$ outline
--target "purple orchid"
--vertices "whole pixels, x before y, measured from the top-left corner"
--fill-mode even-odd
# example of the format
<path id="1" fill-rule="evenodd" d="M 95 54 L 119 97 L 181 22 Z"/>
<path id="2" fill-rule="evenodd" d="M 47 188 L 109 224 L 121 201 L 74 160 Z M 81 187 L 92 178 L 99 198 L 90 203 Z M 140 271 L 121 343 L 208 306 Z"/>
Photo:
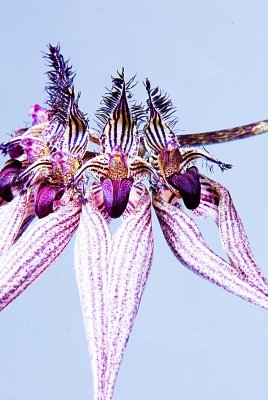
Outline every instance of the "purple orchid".
<path id="1" fill-rule="evenodd" d="M 8 142 L 1 145 L 2 151 L 11 157 L 0 173 L 0 212 L 2 227 L 0 242 L 0 311 L 24 291 L 62 252 L 76 231 L 75 252 L 75 268 L 92 368 L 95 400 L 111 400 L 122 357 L 136 316 L 152 263 L 153 245 L 151 210 L 153 205 L 165 238 L 175 257 L 189 269 L 213 283 L 261 307 L 268 308 L 268 282 L 255 262 L 242 224 L 227 189 L 202 174 L 194 163 L 200 158 L 217 165 L 223 170 L 232 167 L 216 159 L 204 150 L 187 146 L 220 142 L 267 132 L 268 121 L 264 121 L 238 128 L 205 134 L 175 136 L 172 102 L 157 89 L 152 89 L 148 79 L 145 84 L 148 95 L 148 111 L 132 101 L 133 78 L 125 83 L 123 70 L 113 81 L 112 89 L 103 99 L 104 104 L 97 113 L 100 131 L 99 137 L 89 131 L 86 118 L 79 108 L 73 85 L 74 74 L 57 47 L 49 46 L 48 60 L 52 69 L 48 74 L 50 83 L 46 89 L 49 95 L 48 110 L 36 105 L 31 108 L 32 126 L 15 133 Z M 211 216 L 218 226 L 223 247 L 229 258 L 229 262 L 216 255 L 206 244 L 195 223 L 183 209 L 183 205 L 199 217 Z M 112 219 L 122 217 L 121 226 L 113 236 L 109 225 Z M 100 144 L 100 151 L 96 153 L 86 151 L 89 140 Z M 139 127 L 147 115 L 142 138 L 139 133 Z M 143 182 L 144 178 L 148 178 L 152 196 Z"/>

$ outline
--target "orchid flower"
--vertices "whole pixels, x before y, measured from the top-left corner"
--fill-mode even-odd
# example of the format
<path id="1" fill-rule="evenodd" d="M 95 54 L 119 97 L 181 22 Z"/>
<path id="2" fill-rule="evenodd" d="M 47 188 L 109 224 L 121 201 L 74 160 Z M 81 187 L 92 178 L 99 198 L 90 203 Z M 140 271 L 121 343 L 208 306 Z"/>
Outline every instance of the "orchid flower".
<path id="1" fill-rule="evenodd" d="M 268 282 L 255 262 L 242 224 L 227 189 L 200 173 L 195 163 L 200 158 L 225 170 L 232 167 L 216 159 L 204 150 L 186 146 L 231 140 L 265 132 L 268 125 L 266 121 L 234 129 L 205 134 L 177 136 L 174 132 L 174 111 L 171 101 L 157 89 L 152 89 L 148 79 L 145 84 L 148 95 L 148 112 L 132 101 L 133 78 L 125 82 L 124 71 L 114 78 L 112 89 L 103 99 L 103 104 L 98 113 L 100 136 L 89 131 L 85 116 L 78 107 L 79 96 L 75 96 L 73 84 L 74 76 L 71 68 L 61 55 L 59 46 L 49 46 L 48 60 L 52 69 L 48 74 L 50 83 L 47 89 L 49 97 L 47 110 L 37 105 L 31 107 L 33 126 L 18 132 L 0 148 L 11 157 L 0 173 L 0 183 L 2 235 L 0 239 L 0 311 L 25 290 L 62 253 L 76 230 L 75 253 L 75 268 L 92 368 L 95 400 L 111 400 L 120 365 L 150 271 L 153 253 L 153 244 L 151 214 L 152 204 L 169 247 L 181 263 L 197 274 L 252 303 L 268 308 Z M 206 244 L 195 223 L 183 209 L 183 205 L 199 217 L 211 216 L 218 225 L 222 244 L 229 258 L 229 262 L 216 255 Z M 89 140 L 101 144 L 99 153 L 86 152 Z M 121 225 L 113 236 L 110 226 L 111 219 L 122 217 Z M 146 114 L 147 118 L 142 138 L 138 132 Z M 142 181 L 148 179 L 152 196 L 152 201 L 146 186 Z"/>
<path id="2" fill-rule="evenodd" d="M 156 88 L 152 90 L 149 82 L 147 79 L 146 86 L 149 97 L 148 102 L 150 116 L 144 128 L 144 143 L 150 154 L 152 163 L 159 172 L 162 180 L 153 184 L 153 204 L 162 230 L 167 242 L 173 253 L 182 264 L 200 276 L 247 300 L 268 309 L 268 282 L 257 265 L 252 254 L 244 228 L 226 188 L 201 174 L 192 163 L 199 158 L 215 163 L 223 170 L 232 167 L 217 160 L 204 151 L 188 147 L 181 147 L 173 130 L 174 120 L 172 116 L 174 112 L 171 101 Z M 229 258 L 229 263 L 216 255 L 206 244 L 194 221 L 182 209 L 183 204 L 190 210 L 200 217 L 211 216 L 218 225 L 222 244 Z"/>

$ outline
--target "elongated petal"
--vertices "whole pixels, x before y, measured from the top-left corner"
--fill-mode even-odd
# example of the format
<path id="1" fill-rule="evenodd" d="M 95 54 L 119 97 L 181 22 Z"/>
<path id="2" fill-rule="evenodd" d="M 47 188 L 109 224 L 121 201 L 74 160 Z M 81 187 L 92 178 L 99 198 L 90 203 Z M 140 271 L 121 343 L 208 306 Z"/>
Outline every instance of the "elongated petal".
<path id="1" fill-rule="evenodd" d="M 153 202 L 163 233 L 171 249 L 174 254 L 184 266 L 213 283 L 218 285 L 242 298 L 268 309 L 268 294 L 263 293 L 263 291 L 252 283 L 248 281 L 246 276 L 238 271 L 233 265 L 228 263 L 213 252 L 206 244 L 200 232 L 192 219 L 176 206 L 168 203 L 162 199 L 159 195 L 153 195 Z"/>
<path id="2" fill-rule="evenodd" d="M 147 191 L 145 190 L 134 212 L 128 215 L 115 235 L 113 241 L 113 245 L 109 268 L 108 287 L 108 311 L 107 316 L 108 358 L 108 363 L 106 373 L 106 395 L 105 400 L 112 399 L 113 390 L 117 375 L 123 355 L 139 306 L 143 291 L 144 290 L 151 265 L 153 250 L 153 245 L 151 219 L 151 205 L 150 198 Z"/>
<path id="3" fill-rule="evenodd" d="M 14 242 L 23 222 L 23 221 L 27 214 L 27 197 L 26 193 L 21 195 L 16 196 L 11 202 L 4 205 L 0 208 L 1 233 L 0 238 L 0 256 L 8 252 L 8 251 Z M 0 263 L 0 270 L 2 269 L 2 265 Z"/>
<path id="4" fill-rule="evenodd" d="M 106 325 L 106 296 L 108 277 L 108 266 L 112 243 L 111 233 L 105 219 L 93 203 L 89 201 L 82 209 L 81 219 L 77 233 L 75 245 L 75 263 L 76 275 L 80 297 L 87 340 L 88 341 L 93 377 L 95 400 L 105 400 L 105 373 L 107 364 Z"/>
<path id="5" fill-rule="evenodd" d="M 254 285 L 259 287 L 264 293 L 268 294 L 268 281 L 263 275 L 255 260 L 251 250 L 247 236 L 241 220 L 235 208 L 230 195 L 227 189 L 218 183 L 206 177 L 202 176 L 201 183 L 201 201 L 200 206 L 196 209 L 196 214 L 202 217 L 211 216 L 218 225 L 222 244 L 222 246 L 227 253 L 232 263 L 236 269 L 246 276 L 246 279 Z"/>
<path id="6" fill-rule="evenodd" d="M 13 245 L 8 254 L 1 257 L 0 262 L 1 266 L 0 279 L 0 310 L 2 310 L 28 287 L 42 272 L 46 270 L 61 253 L 69 242 L 77 227 L 79 222 L 81 206 L 76 200 L 67 206 L 60 209 L 54 213 L 41 220 L 25 231 L 18 241 Z"/>

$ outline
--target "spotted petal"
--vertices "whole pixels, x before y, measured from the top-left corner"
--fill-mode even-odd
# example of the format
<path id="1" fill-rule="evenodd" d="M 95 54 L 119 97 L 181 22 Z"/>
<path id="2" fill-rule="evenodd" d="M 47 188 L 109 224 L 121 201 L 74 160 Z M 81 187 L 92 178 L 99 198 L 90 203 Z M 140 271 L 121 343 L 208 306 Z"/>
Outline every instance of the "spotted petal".
<path id="1" fill-rule="evenodd" d="M 74 201 L 69 204 L 69 205 L 46 217 L 27 229 L 19 239 L 12 247 L 7 255 L 2 256 L 0 260 L 1 267 L 0 276 L 0 310 L 2 310 L 19 295 L 44 271 L 48 268 L 61 253 L 69 242 L 77 227 L 79 222 L 81 205 Z"/>
<path id="2" fill-rule="evenodd" d="M 105 219 L 93 203 L 90 200 L 82 209 L 81 219 L 77 233 L 75 245 L 75 261 L 76 275 L 80 297 L 87 340 L 88 342 L 92 369 L 95 398 L 97 400 L 104 399 L 105 373 L 107 362 L 107 350 L 106 319 L 106 297 L 108 277 L 108 270 L 109 260 L 112 244 L 111 232 Z"/>
<path id="3" fill-rule="evenodd" d="M 268 281 L 263 275 L 260 268 L 258 266 L 252 253 L 246 233 L 241 220 L 235 208 L 230 195 L 227 189 L 218 183 L 202 175 L 201 180 L 201 201 L 200 205 L 195 212 L 198 216 L 205 217 L 210 215 L 218 225 L 222 244 L 222 246 L 227 253 L 233 265 L 240 273 L 245 275 L 247 280 L 258 287 L 265 293 L 268 294 Z"/>
<path id="4" fill-rule="evenodd" d="M 117 375 L 123 355 L 139 306 L 144 288 L 147 280 L 151 265 L 153 250 L 153 244 L 151 220 L 151 202 L 148 192 L 144 189 L 143 194 L 134 212 L 127 215 L 119 229 L 114 236 L 112 252 L 109 266 L 107 312 L 107 323 L 108 355 L 106 375 L 105 379 L 106 385 L 106 397 L 103 399 L 111 399 Z"/>
<path id="5" fill-rule="evenodd" d="M 76 274 L 78 283 L 86 333 L 92 365 L 95 400 L 111 400 L 116 378 L 128 339 L 139 305 L 151 265 L 153 247 L 151 221 L 150 198 L 144 187 L 140 199 L 133 212 L 126 214 L 124 221 L 112 240 L 111 234 L 106 220 L 93 204 L 89 202 L 83 209 L 81 220 L 77 234 L 75 253 Z"/>
<path id="6" fill-rule="evenodd" d="M 268 308 L 268 292 L 263 291 L 253 282 L 249 281 L 246 275 L 237 270 L 232 263 L 228 263 L 212 251 L 206 244 L 201 234 L 193 220 L 179 208 L 174 205 L 167 203 L 160 195 L 153 195 L 153 202 L 160 225 L 164 235 L 173 253 L 183 265 L 198 275 L 219 286 L 255 304 Z M 234 223 L 234 218 L 227 223 Z M 243 240 L 243 235 L 238 239 Z M 244 258 L 248 256 L 245 253 Z"/>
<path id="7" fill-rule="evenodd" d="M 1 233 L 0 238 L 0 256 L 8 252 L 10 248 L 15 240 L 23 222 L 27 214 L 27 197 L 26 193 L 21 195 L 16 196 L 11 202 L 4 205 L 0 209 Z M 0 269 L 2 269 L 1 265 Z"/>

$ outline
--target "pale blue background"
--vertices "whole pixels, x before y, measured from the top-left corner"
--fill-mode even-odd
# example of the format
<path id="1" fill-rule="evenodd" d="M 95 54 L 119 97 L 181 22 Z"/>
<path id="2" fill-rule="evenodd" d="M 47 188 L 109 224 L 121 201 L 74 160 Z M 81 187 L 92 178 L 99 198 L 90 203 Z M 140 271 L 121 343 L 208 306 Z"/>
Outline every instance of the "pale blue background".
<path id="1" fill-rule="evenodd" d="M 7 138 L 7 133 L 29 121 L 28 108 L 34 102 L 44 103 L 45 68 L 41 56 L 46 44 L 60 42 L 65 57 L 70 57 L 77 72 L 76 89 L 82 91 L 81 107 L 92 120 L 105 86 L 110 86 L 110 76 L 124 65 L 128 78 L 137 72 L 140 83 L 135 89 L 136 99 L 145 100 L 145 94 L 141 81 L 148 76 L 152 82 L 167 90 L 178 107 L 179 127 L 188 132 L 206 131 L 240 125 L 267 118 L 268 64 L 268 5 L 266 0 L 238 1 L 169 1 L 60 1 L 50 0 L 38 1 L 1 1 L 0 9 L 1 51 L 0 107 L 1 111 L 1 142 Z M 267 312 L 207 283 L 181 266 L 168 249 L 155 220 L 155 256 L 152 271 L 137 320 L 124 358 L 113 400 L 161 400 L 166 399 L 201 400 L 267 400 L 268 318 Z M 18 299 L 2 313 L 0 321 L 0 400 L 92 399 L 91 373 L 73 268 L 71 245 L 58 262 Z M 234 170 L 222 174 L 215 169 L 214 176 L 229 188 L 245 225 L 256 257 L 268 277 L 267 242 L 267 152 L 268 136 L 258 138 L 210 147 L 211 153 L 226 161 L 234 164 Z M 200 224 L 205 230 L 205 236 L 215 249 L 219 249 L 217 230 L 211 222 Z"/>

